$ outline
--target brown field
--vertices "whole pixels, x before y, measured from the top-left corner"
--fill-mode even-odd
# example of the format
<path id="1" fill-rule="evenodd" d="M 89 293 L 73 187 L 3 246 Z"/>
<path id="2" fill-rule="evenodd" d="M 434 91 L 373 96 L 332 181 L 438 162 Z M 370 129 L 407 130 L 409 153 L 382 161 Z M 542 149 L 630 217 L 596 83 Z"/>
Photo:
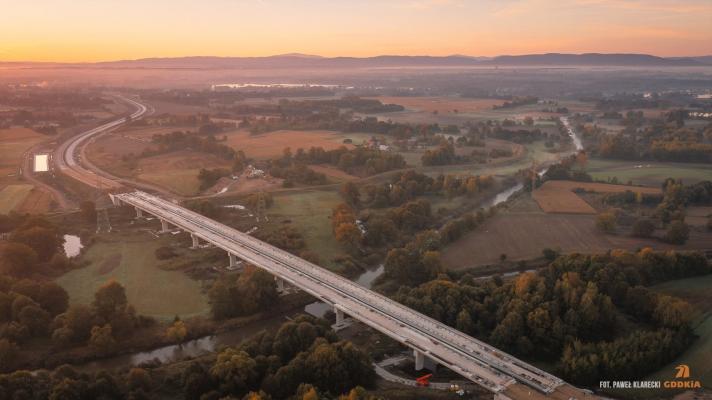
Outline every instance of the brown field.
<path id="1" fill-rule="evenodd" d="M 281 179 L 269 177 L 264 179 L 248 179 L 243 176 L 237 180 L 233 180 L 229 178 L 222 178 L 212 187 L 203 192 L 204 194 L 235 195 L 251 193 L 271 190 L 282 187 L 283 180 Z"/>
<path id="2" fill-rule="evenodd" d="M 44 190 L 37 187 L 33 187 L 25 199 L 15 210 L 20 213 L 39 214 L 45 213 L 51 209 L 52 195 Z"/>
<path id="3" fill-rule="evenodd" d="M 308 149 L 311 147 L 322 147 L 327 150 L 334 149 L 344 145 L 341 142 L 342 136 L 332 131 L 301 131 L 283 130 L 257 135 L 251 135 L 249 132 L 240 130 L 231 133 L 227 133 L 228 141 L 228 145 L 238 150 L 242 150 L 249 158 L 266 159 L 281 156 L 285 147 L 290 147 L 293 153 L 299 148 Z M 344 146 L 351 147 L 349 144 Z"/>
<path id="4" fill-rule="evenodd" d="M 33 185 L 23 184 L 12 184 L 0 189 L 0 214 L 4 214 L 14 210 L 20 206 L 29 195 L 33 188 Z"/>
<path id="5" fill-rule="evenodd" d="M 404 106 L 407 109 L 430 112 L 438 111 L 438 113 L 455 113 L 455 109 L 459 113 L 468 113 L 486 110 L 491 110 L 493 106 L 502 104 L 503 100 L 493 99 L 464 98 L 456 97 L 406 97 L 380 96 L 375 98 L 386 104 L 396 104 Z"/>
<path id="6" fill-rule="evenodd" d="M 230 168 L 231 163 L 208 154 L 185 151 L 180 152 L 176 152 L 140 159 L 135 173 L 137 178 L 169 189 L 181 195 L 190 196 L 198 194 L 200 184 L 197 177 L 201 168 Z"/>
<path id="7" fill-rule="evenodd" d="M 443 249 L 442 260 L 447 267 L 456 269 L 497 262 L 502 254 L 506 254 L 508 260 L 526 259 L 539 256 L 544 248 L 559 248 L 567 252 L 589 252 L 604 251 L 610 248 L 610 244 L 602 234 L 596 229 L 594 216 L 586 215 L 554 215 L 538 213 L 516 213 L 496 215 L 487 221 L 484 225 Z"/>
<path id="8" fill-rule="evenodd" d="M 194 130 L 194 127 L 142 127 L 138 128 L 132 128 L 115 132 L 102 136 L 87 146 L 88 153 L 90 158 L 110 157 L 118 160 L 123 156 L 131 153 L 138 154 L 151 145 L 152 136 L 156 134 L 167 134 L 176 131 L 183 131 Z"/>
<path id="9" fill-rule="evenodd" d="M 660 189 L 656 188 L 606 184 L 600 183 L 577 182 L 571 181 L 547 181 L 533 193 L 533 197 L 537 202 L 542 210 L 548 213 L 593 214 L 597 211 L 573 191 L 578 188 L 593 192 L 604 193 L 618 193 L 629 191 L 646 194 L 661 194 Z"/>
<path id="10" fill-rule="evenodd" d="M 632 251 L 642 247 L 650 247 L 657 250 L 678 249 L 699 250 L 712 248 L 712 233 L 693 231 L 687 243 L 682 246 L 670 245 L 654 239 L 639 239 L 628 236 L 624 233 L 615 236 L 603 234 L 595 227 L 595 215 L 567 214 L 548 214 L 537 211 L 525 211 L 526 207 L 521 206 L 521 212 L 504 212 L 489 219 L 483 225 L 452 244 L 445 247 L 442 252 L 442 261 L 447 268 L 456 269 L 464 269 L 499 262 L 500 255 L 506 254 L 509 261 L 525 260 L 541 257 L 543 248 L 559 249 L 564 253 L 596 253 L 605 252 L 610 249 L 624 249 Z"/>
<path id="11" fill-rule="evenodd" d="M 28 128 L 20 127 L 5 129 L 0 129 L 0 177 L 5 177 L 8 175 L 17 173 L 25 152 L 36 144 L 49 138 Z"/>
<path id="12" fill-rule="evenodd" d="M 693 206 L 687 208 L 685 212 L 685 222 L 690 225 L 695 226 L 706 226 L 708 218 L 712 217 L 712 207 L 697 206 Z"/>
<path id="13" fill-rule="evenodd" d="M 315 172 L 322 173 L 328 177 L 340 181 L 345 181 L 357 179 L 359 178 L 349 174 L 335 167 L 327 165 L 309 165 L 309 168 L 315 171 Z"/>

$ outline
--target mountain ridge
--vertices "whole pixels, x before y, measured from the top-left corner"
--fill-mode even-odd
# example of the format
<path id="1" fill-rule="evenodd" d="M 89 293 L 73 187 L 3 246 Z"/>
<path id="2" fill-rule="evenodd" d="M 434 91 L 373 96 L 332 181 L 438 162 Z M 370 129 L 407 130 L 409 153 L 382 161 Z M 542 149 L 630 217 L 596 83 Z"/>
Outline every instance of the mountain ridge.
<path id="1" fill-rule="evenodd" d="M 370 57 L 326 57 L 315 55 L 296 53 L 289 53 L 271 56 L 255 57 L 186 56 L 182 57 L 155 57 L 129 60 L 77 63 L 39 62 L 0 62 L 5 65 L 33 65 L 100 68 L 169 68 L 216 69 L 283 68 L 372 68 L 395 67 L 425 67 L 510 66 L 514 67 L 537 66 L 657 66 L 664 67 L 687 66 L 705 66 L 712 65 L 712 56 L 662 57 L 646 54 L 620 53 L 554 53 L 511 55 L 502 55 L 494 57 L 482 57 L 457 54 L 446 56 L 417 55 L 413 56 L 393 55 L 382 55 Z"/>

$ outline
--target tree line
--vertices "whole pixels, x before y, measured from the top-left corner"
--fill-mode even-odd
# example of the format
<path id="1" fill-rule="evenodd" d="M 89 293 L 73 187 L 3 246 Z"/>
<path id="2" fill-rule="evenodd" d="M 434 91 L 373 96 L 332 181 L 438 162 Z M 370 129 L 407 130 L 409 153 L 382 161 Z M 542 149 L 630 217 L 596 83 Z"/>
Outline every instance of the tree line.
<path id="1" fill-rule="evenodd" d="M 694 339 L 689 323 L 690 305 L 679 299 L 663 295 L 649 289 L 650 285 L 670 280 L 704 275 L 712 272 L 712 268 L 701 253 L 655 252 L 649 248 L 635 253 L 615 251 L 599 255 L 585 255 L 575 254 L 559 257 L 542 270 L 520 274 L 515 280 L 505 282 L 498 278 L 479 282 L 467 274 L 456 281 L 444 276 L 413 288 L 403 286 L 395 296 L 396 300 L 456 328 L 506 350 L 529 359 L 554 362 L 564 377 L 577 384 L 589 384 L 607 379 L 633 379 L 641 377 L 661 367 L 681 353 Z M 634 321 L 635 330 L 620 324 L 621 319 Z"/>
<path id="2" fill-rule="evenodd" d="M 182 398 L 189 400 L 230 398 L 253 400 L 285 399 L 306 400 L 330 399 L 349 400 L 376 400 L 362 388 L 371 386 L 376 379 L 368 355 L 348 342 L 339 340 L 325 321 L 301 315 L 270 332 L 264 331 L 238 346 L 223 349 L 216 354 L 165 365 L 150 363 L 127 370 L 91 372 L 80 372 L 66 365 L 51 371 L 17 371 L 7 374 L 0 374 L 0 397 L 16 399 L 24 398 L 49 399 L 117 399 Z"/>

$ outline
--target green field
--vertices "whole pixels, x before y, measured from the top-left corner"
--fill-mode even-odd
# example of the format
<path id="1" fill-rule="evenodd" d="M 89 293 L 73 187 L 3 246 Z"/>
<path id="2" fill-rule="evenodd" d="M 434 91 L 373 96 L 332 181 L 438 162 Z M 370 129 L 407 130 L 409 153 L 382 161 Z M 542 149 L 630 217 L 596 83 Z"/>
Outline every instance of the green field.
<path id="1" fill-rule="evenodd" d="M 154 252 L 159 247 L 168 245 L 174 239 L 169 235 L 157 238 L 146 232 L 102 235 L 80 258 L 79 262 L 89 262 L 87 266 L 70 272 L 57 279 L 58 283 L 68 291 L 71 303 L 90 304 L 97 288 L 110 279 L 114 279 L 122 284 L 126 289 L 128 300 L 136 309 L 138 313 L 165 320 L 171 319 L 178 314 L 181 318 L 204 314 L 209 311 L 207 299 L 201 288 L 201 284 L 181 271 L 166 271 L 158 268 L 159 262 L 156 258 Z"/>
<path id="2" fill-rule="evenodd" d="M 138 175 L 138 178 L 167 188 L 183 196 L 192 196 L 197 195 L 200 191 L 200 183 L 198 176 L 200 168 L 194 169 L 170 170 L 164 171 L 144 172 Z"/>
<path id="3" fill-rule="evenodd" d="M 700 336 L 685 353 L 673 362 L 656 373 L 651 378 L 669 379 L 674 371 L 674 367 L 680 364 L 686 364 L 690 366 L 692 377 L 701 381 L 704 387 L 712 388 L 712 339 L 712 274 L 701 278 L 694 278 L 672 281 L 654 287 L 655 290 L 678 297 L 683 298 L 693 305 L 696 311 L 693 322 L 695 333 Z"/>
<path id="4" fill-rule="evenodd" d="M 418 168 L 419 171 L 434 176 L 440 173 L 447 174 L 464 174 L 487 175 L 497 175 L 501 176 L 514 174 L 520 170 L 531 168 L 533 160 L 538 164 L 554 161 L 561 157 L 561 153 L 550 153 L 542 141 L 525 145 L 527 152 L 525 156 L 520 159 L 498 164 L 484 164 L 468 165 L 464 166 L 456 165 L 425 167 Z"/>
<path id="5" fill-rule="evenodd" d="M 271 222 L 277 224 L 287 220 L 291 221 L 291 225 L 297 229 L 303 236 L 309 250 L 318 254 L 320 258 L 320 265 L 331 269 L 335 266 L 332 260 L 343 253 L 342 247 L 333 237 L 330 217 L 334 206 L 343 201 L 335 191 L 326 191 L 314 190 L 312 191 L 286 192 L 274 195 L 274 203 L 267 213 Z"/>
<path id="6" fill-rule="evenodd" d="M 33 188 L 33 185 L 23 184 L 11 184 L 0 190 L 0 214 L 5 214 L 11 211 L 21 204 Z"/>
<path id="7" fill-rule="evenodd" d="M 617 161 L 597 159 L 590 159 L 587 168 L 587 172 L 592 175 L 594 179 L 606 180 L 615 177 L 621 182 L 625 183 L 629 181 L 636 185 L 656 186 L 661 184 L 668 177 L 676 179 L 680 179 L 685 183 L 695 183 L 704 180 L 712 180 L 712 165 L 708 164 L 678 163 L 644 162 L 646 161 Z"/>

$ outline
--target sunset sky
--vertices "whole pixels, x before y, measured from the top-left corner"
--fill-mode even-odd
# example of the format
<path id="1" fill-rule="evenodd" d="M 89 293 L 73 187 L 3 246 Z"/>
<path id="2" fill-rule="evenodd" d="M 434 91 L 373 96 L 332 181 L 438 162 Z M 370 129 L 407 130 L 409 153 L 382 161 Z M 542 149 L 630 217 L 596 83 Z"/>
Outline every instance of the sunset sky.
<path id="1" fill-rule="evenodd" d="M 481 56 L 551 52 L 631 52 L 668 56 L 712 54 L 712 0 L 352 0 L 148 0 L 0 0 L 0 61 L 91 61 L 200 55 L 231 56 L 261 56 L 295 52 L 328 56 L 368 56 L 384 54 L 413 55 L 438 55 L 461 54 Z"/>

